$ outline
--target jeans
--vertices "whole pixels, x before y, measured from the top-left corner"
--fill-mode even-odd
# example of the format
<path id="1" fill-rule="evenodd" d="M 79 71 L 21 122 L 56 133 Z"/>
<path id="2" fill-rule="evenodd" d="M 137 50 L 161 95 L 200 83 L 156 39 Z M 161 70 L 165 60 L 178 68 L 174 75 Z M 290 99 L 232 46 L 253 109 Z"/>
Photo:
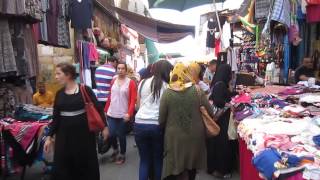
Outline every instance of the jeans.
<path id="1" fill-rule="evenodd" d="M 163 132 L 159 126 L 157 125 L 139 124 L 135 124 L 134 130 L 135 138 L 140 157 L 139 180 L 148 180 L 148 178 L 150 171 L 150 167 L 153 167 L 154 180 L 161 180 L 162 169 L 163 159 L 163 146 L 164 142 L 163 137 Z"/>
<path id="2" fill-rule="evenodd" d="M 117 138 L 119 139 L 120 147 L 120 153 L 121 155 L 125 155 L 126 153 L 126 148 L 127 144 L 126 139 L 126 122 L 121 118 L 116 118 L 108 117 L 109 127 L 111 141 L 113 142 L 115 141 L 116 143 Z"/>

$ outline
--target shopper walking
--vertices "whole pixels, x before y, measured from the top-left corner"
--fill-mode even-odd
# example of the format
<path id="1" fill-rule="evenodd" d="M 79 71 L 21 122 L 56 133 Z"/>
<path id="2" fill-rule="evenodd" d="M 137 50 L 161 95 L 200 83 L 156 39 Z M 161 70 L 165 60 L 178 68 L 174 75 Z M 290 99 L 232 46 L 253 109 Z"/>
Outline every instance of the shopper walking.
<path id="1" fill-rule="evenodd" d="M 174 180 L 195 180 L 197 170 L 206 168 L 206 139 L 205 135 L 206 133 L 200 110 L 200 105 L 205 106 L 211 116 L 213 116 L 212 109 L 205 95 L 202 91 L 198 91 L 196 87 L 192 83 L 192 78 L 187 72 L 187 67 L 180 63 L 178 63 L 171 74 L 169 87 L 162 96 L 160 106 L 159 122 L 161 126 L 165 128 L 164 143 L 164 150 L 163 179 Z"/>
<path id="2" fill-rule="evenodd" d="M 105 64 L 100 66 L 96 69 L 95 75 L 95 79 L 97 87 L 97 98 L 100 103 L 105 107 L 107 99 L 108 99 L 110 95 L 111 85 L 113 78 L 116 74 L 117 59 L 113 57 L 109 57 L 111 58 L 107 58 L 107 60 Z"/>
<path id="3" fill-rule="evenodd" d="M 54 104 L 53 120 L 50 126 L 49 136 L 46 141 L 44 147 L 45 152 L 48 153 L 54 143 L 55 147 L 54 158 L 54 167 L 53 180 L 100 180 L 99 167 L 96 150 L 95 133 L 89 131 L 84 101 L 81 94 L 79 85 L 75 82 L 76 76 L 76 69 L 70 64 L 62 63 L 57 65 L 55 75 L 58 82 L 65 86 L 57 92 Z M 104 117 L 103 108 L 99 106 L 96 97 L 90 88 L 86 87 L 86 90 L 91 98 L 95 106 L 99 111 L 101 116 Z M 104 139 L 106 140 L 108 133 L 108 128 L 106 127 L 103 132 Z M 55 134 L 55 141 L 52 139 Z"/>
<path id="4" fill-rule="evenodd" d="M 137 95 L 137 90 L 135 82 L 127 77 L 127 65 L 124 63 L 118 63 L 117 68 L 117 72 L 118 76 L 113 80 L 111 87 L 111 92 L 105 107 L 105 112 L 107 113 L 110 130 L 110 138 L 118 138 L 120 145 L 120 154 L 117 158 L 116 164 L 122 165 L 125 161 L 126 147 L 126 125 L 130 120 L 134 113 Z"/>
<path id="5" fill-rule="evenodd" d="M 219 178 L 231 178 L 231 173 L 233 162 L 232 163 L 233 158 L 233 154 L 232 147 L 231 143 L 228 138 L 228 128 L 230 116 L 230 109 L 228 109 L 218 119 L 217 123 L 220 127 L 220 135 L 208 139 L 207 149 L 208 147 L 208 172 Z M 231 99 L 232 93 L 230 89 L 230 85 L 232 77 L 231 66 L 224 64 L 219 66 L 213 81 L 213 91 L 210 98 L 214 103 L 214 105 L 220 108 L 225 108 Z"/>
<path id="6" fill-rule="evenodd" d="M 139 152 L 140 157 L 139 180 L 148 180 L 148 176 L 150 171 L 150 167 L 153 167 L 154 180 L 160 180 L 161 178 L 163 155 L 163 131 L 159 125 L 159 115 L 160 99 L 164 91 L 167 89 L 170 78 L 170 73 L 173 67 L 169 62 L 165 60 L 161 60 L 154 64 L 154 75 L 147 79 L 141 81 L 138 92 L 138 98 L 137 105 L 139 109 L 136 115 L 136 119 L 134 130 L 135 138 Z"/>
<path id="7" fill-rule="evenodd" d="M 102 107 L 105 107 L 107 99 L 109 98 L 111 89 L 111 83 L 113 79 L 116 74 L 116 68 L 118 60 L 117 58 L 113 57 L 109 57 L 104 65 L 99 66 L 96 70 L 95 75 L 95 79 L 97 87 L 97 98 L 99 102 Z M 109 144 L 104 145 L 108 147 L 105 150 L 106 152 L 110 148 L 110 143 L 112 147 L 113 148 L 113 152 L 111 156 L 111 161 L 115 161 L 116 157 L 119 153 L 117 140 L 114 138 L 110 140 Z M 105 147 L 102 147 L 98 146 L 99 150 L 103 151 Z"/>

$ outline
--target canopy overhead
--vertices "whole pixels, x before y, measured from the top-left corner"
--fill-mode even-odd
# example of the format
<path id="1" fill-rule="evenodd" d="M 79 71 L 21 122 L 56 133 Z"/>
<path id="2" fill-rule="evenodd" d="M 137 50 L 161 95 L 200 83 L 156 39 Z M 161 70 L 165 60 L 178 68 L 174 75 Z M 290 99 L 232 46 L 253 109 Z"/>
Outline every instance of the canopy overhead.
<path id="1" fill-rule="evenodd" d="M 161 43 L 171 43 L 182 39 L 190 35 L 195 36 L 195 27 L 193 26 L 179 25 L 157 20 L 147 17 L 128 11 L 115 7 L 109 4 L 103 5 L 96 0 L 94 2 L 107 13 L 116 18 L 119 22 L 124 24 L 136 31 L 144 37 L 156 42 Z"/>
<path id="2" fill-rule="evenodd" d="M 149 0 L 149 7 L 151 8 L 155 8 L 172 9 L 182 11 L 199 6 L 213 3 L 213 0 Z M 223 2 L 226 0 L 217 0 L 214 2 L 218 3 Z"/>

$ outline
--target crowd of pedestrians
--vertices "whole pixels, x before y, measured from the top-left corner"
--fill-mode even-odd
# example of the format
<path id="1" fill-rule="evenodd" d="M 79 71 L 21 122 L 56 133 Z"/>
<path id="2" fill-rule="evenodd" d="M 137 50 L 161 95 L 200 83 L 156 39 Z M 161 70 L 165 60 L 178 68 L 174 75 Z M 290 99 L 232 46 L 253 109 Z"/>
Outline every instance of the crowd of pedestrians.
<path id="1" fill-rule="evenodd" d="M 105 128 L 100 130 L 104 140 L 110 143 L 113 151 L 110 160 L 119 165 L 126 163 L 126 156 L 128 124 L 134 122 L 133 132 L 140 158 L 139 173 L 139 180 L 194 180 L 201 169 L 217 177 L 225 179 L 230 178 L 236 161 L 236 143 L 229 140 L 227 131 L 231 112 L 229 102 L 234 94 L 231 84 L 232 76 L 231 67 L 227 65 L 217 65 L 216 61 L 211 61 L 208 67 L 195 63 L 188 64 L 178 63 L 174 66 L 165 60 L 161 60 L 141 70 L 138 76 L 125 64 L 112 57 L 107 62 L 96 69 L 95 77 L 97 88 L 95 94 L 88 86 L 86 89 L 95 107 L 105 121 Z M 87 115 L 85 108 L 86 104 L 81 96 L 80 85 L 75 82 L 76 76 L 75 68 L 71 64 L 62 63 L 57 65 L 56 72 L 56 79 L 64 86 L 56 95 L 54 105 L 54 116 L 53 121 L 50 125 L 50 135 L 45 144 L 45 151 L 49 152 L 54 145 L 54 167 L 53 178 L 59 180 L 96 180 L 100 179 L 96 148 L 96 133 L 89 131 Z M 203 122 L 200 106 L 208 111 L 209 115 L 215 119 L 221 130 L 217 136 L 213 137 L 206 136 L 206 128 Z M 216 119 L 213 106 L 226 110 Z"/>

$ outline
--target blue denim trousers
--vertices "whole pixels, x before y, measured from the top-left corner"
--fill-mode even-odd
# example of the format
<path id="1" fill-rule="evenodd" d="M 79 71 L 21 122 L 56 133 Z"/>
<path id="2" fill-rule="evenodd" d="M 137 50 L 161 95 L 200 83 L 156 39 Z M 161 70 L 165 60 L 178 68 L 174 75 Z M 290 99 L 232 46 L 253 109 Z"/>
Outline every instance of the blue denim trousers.
<path id="1" fill-rule="evenodd" d="M 134 130 L 135 138 L 139 153 L 140 157 L 139 178 L 139 180 L 148 180 L 149 175 L 151 166 L 153 168 L 152 173 L 153 171 L 154 179 L 157 180 L 161 180 L 162 169 L 163 159 L 163 143 L 164 145 L 163 133 L 162 129 L 157 125 L 141 124 L 135 124 Z"/>
<path id="2" fill-rule="evenodd" d="M 123 118 L 118 118 L 108 117 L 109 128 L 111 141 L 113 142 L 119 139 L 120 149 L 120 153 L 121 155 L 125 155 L 126 153 L 127 140 L 126 139 L 126 123 Z"/>

